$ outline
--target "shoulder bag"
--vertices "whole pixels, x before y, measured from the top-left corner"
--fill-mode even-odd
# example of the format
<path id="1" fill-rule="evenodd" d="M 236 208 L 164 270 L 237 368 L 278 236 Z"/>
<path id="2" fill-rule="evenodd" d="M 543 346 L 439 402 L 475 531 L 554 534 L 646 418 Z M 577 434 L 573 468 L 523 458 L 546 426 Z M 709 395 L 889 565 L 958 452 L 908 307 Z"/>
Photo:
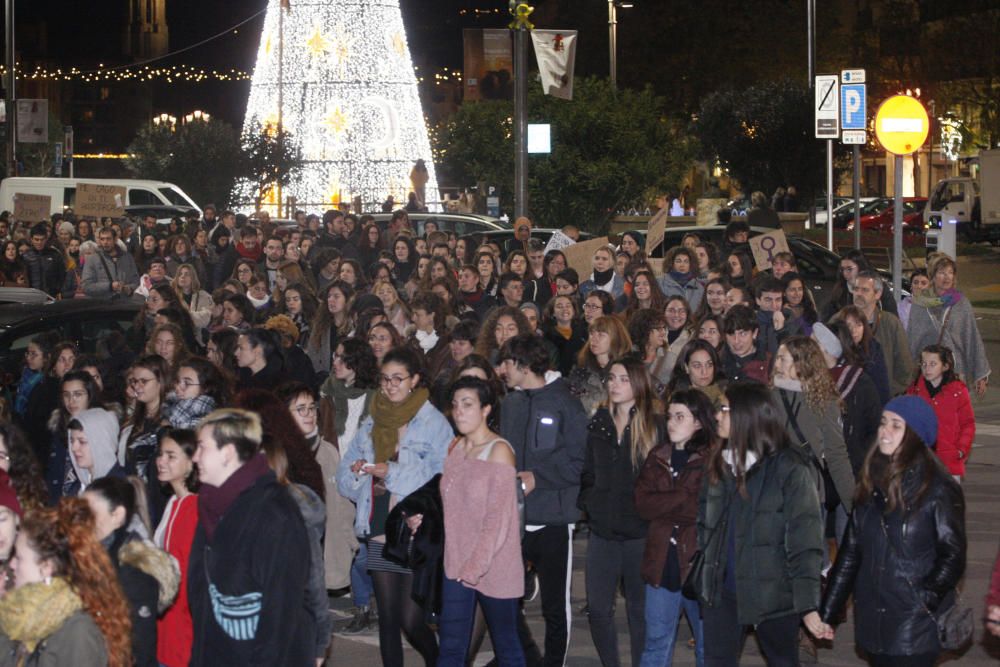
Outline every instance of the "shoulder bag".
<path id="1" fill-rule="evenodd" d="M 974 629 L 973 609 L 958 605 L 958 593 L 957 588 L 954 602 L 943 610 L 938 610 L 937 614 L 931 612 L 924 602 L 922 596 L 907 576 L 904 579 L 923 609 L 934 622 L 937 628 L 939 643 L 944 651 L 954 651 L 960 649 L 972 640 Z M 889 549 L 898 556 L 898 553 L 888 533 L 884 518 L 880 515 L 880 524 Z"/>
<path id="2" fill-rule="evenodd" d="M 704 568 L 704 550 L 698 549 L 692 556 L 689 562 L 689 571 L 682 584 L 681 589 L 682 594 L 686 599 L 695 600 L 699 599 L 702 585 Z M 733 499 L 730 498 L 723 511 L 718 522 L 706 540 L 706 547 L 710 543 L 720 526 L 725 525 Z"/>

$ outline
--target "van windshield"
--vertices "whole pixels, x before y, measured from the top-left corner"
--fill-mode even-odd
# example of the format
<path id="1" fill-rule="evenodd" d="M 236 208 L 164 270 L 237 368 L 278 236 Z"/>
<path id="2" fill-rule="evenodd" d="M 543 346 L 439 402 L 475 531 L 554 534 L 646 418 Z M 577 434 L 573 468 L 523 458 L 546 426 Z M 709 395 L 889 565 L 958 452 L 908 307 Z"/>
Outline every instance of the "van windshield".
<path id="1" fill-rule="evenodd" d="M 171 187 L 160 187 L 158 189 L 160 193 L 164 195 L 171 204 L 177 206 L 188 206 L 195 207 L 195 204 L 188 199 L 183 193 Z"/>

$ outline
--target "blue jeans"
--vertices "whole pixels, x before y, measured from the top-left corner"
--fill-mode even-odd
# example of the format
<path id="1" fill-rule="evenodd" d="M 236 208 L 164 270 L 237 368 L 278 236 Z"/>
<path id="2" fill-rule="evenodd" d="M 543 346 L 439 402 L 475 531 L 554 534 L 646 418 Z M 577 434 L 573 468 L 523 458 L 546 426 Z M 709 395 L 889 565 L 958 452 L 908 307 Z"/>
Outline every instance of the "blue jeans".
<path id="1" fill-rule="evenodd" d="M 672 592 L 663 587 L 645 586 L 645 613 L 646 635 L 645 646 L 639 667 L 665 667 L 671 665 L 682 608 L 686 614 L 696 642 L 696 663 L 698 667 L 704 667 L 704 643 L 703 628 L 698 601 L 685 598 L 680 591 Z"/>
<path id="2" fill-rule="evenodd" d="M 351 593 L 353 605 L 360 608 L 369 606 L 373 592 L 373 586 L 371 577 L 367 571 L 367 543 L 362 539 L 359 544 L 359 549 L 355 556 L 350 569 Z"/>
<path id="3" fill-rule="evenodd" d="M 438 628 L 440 649 L 437 667 L 465 667 L 467 654 L 471 638 L 477 601 L 483 611 L 499 667 L 524 667 L 526 663 L 517 630 L 519 607 L 519 599 L 501 599 L 485 596 L 455 580 L 445 578 L 442 585 L 442 606 Z"/>

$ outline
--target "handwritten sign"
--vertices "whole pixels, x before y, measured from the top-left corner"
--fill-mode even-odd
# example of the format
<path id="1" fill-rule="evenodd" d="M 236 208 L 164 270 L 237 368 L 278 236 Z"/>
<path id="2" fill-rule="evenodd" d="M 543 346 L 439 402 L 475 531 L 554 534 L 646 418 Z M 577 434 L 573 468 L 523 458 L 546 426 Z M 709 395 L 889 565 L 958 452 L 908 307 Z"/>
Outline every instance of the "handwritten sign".
<path id="1" fill-rule="evenodd" d="M 560 230 L 556 230 L 552 235 L 546 245 L 544 252 L 546 254 L 553 250 L 563 250 L 576 242 Z"/>
<path id="2" fill-rule="evenodd" d="M 772 260 L 775 255 L 781 252 L 791 252 L 783 231 L 779 229 L 769 233 L 756 236 L 749 239 L 749 242 L 757 268 L 761 271 L 769 270 L 772 266 Z"/>
<path id="3" fill-rule="evenodd" d="M 47 195 L 36 195 L 32 194 L 14 193 L 14 209 L 13 216 L 15 220 L 35 223 L 48 220 L 51 214 L 51 197 Z"/>
<path id="4" fill-rule="evenodd" d="M 651 257 L 654 250 L 663 243 L 665 235 L 667 213 L 667 209 L 665 206 L 653 216 L 648 223 L 645 247 L 645 252 L 647 257 Z"/>
<path id="5" fill-rule="evenodd" d="M 606 247 L 608 244 L 608 237 L 604 237 L 575 243 L 562 249 L 567 259 L 568 267 L 576 270 L 579 275 L 581 282 L 589 277 L 592 272 L 592 260 L 594 252 L 601 247 Z"/>
<path id="6" fill-rule="evenodd" d="M 123 217 L 126 198 L 126 187 L 83 183 L 79 183 L 76 188 L 74 211 L 78 217 L 98 218 L 105 217 Z"/>

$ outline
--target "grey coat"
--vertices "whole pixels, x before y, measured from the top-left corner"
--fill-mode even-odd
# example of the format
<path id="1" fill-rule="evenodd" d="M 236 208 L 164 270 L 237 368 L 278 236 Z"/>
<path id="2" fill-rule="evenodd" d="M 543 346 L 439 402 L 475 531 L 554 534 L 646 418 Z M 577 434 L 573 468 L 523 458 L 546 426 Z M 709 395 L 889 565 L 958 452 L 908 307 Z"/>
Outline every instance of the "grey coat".
<path id="1" fill-rule="evenodd" d="M 0 667 L 62 667 L 66 665 L 108 665 L 108 655 L 103 635 L 88 613 L 81 610 L 72 615 L 52 634 L 43 640 L 30 655 L 22 657 L 21 652 L 26 650 L 20 642 L 16 642 L 0 632 Z"/>
<path id="2" fill-rule="evenodd" d="M 326 518 L 325 504 L 313 490 L 301 484 L 295 484 L 289 487 L 289 493 L 298 506 L 307 530 L 310 552 L 309 573 L 306 592 L 306 605 L 316 624 L 316 651 L 314 655 L 318 658 L 324 658 L 332 635 L 333 619 L 329 611 L 329 601 L 326 593 L 323 549 L 321 545 L 324 534 Z"/>
<path id="3" fill-rule="evenodd" d="M 851 512 L 855 487 L 855 480 L 843 435 L 840 410 L 836 401 L 832 400 L 826 403 L 821 414 L 813 410 L 806 404 L 800 391 L 793 391 L 786 389 L 775 389 L 779 403 L 783 404 L 787 400 L 785 427 L 792 441 L 797 444 L 803 444 L 792 424 L 791 415 L 794 415 L 800 429 L 815 457 L 825 463 L 836 490 L 847 512 Z"/>
<path id="4" fill-rule="evenodd" d="M 111 287 L 112 282 L 119 282 L 126 286 L 125 293 L 129 294 L 135 290 L 139 283 L 139 276 L 135 262 L 131 255 L 116 247 L 114 254 L 109 254 L 101 250 L 90 256 L 83 266 L 82 279 L 84 293 L 89 297 L 106 297 L 113 294 Z"/>
<path id="5" fill-rule="evenodd" d="M 951 349 L 955 356 L 955 371 L 970 385 L 982 378 L 988 377 L 991 371 L 982 337 L 977 325 L 972 307 L 967 297 L 952 306 L 945 322 L 946 306 L 927 308 L 914 302 L 909 315 L 908 330 L 910 350 L 914 358 L 919 358 L 920 351 L 925 347 L 937 343 L 940 336 L 941 344 Z M 944 333 L 940 334 L 943 323 Z"/>

